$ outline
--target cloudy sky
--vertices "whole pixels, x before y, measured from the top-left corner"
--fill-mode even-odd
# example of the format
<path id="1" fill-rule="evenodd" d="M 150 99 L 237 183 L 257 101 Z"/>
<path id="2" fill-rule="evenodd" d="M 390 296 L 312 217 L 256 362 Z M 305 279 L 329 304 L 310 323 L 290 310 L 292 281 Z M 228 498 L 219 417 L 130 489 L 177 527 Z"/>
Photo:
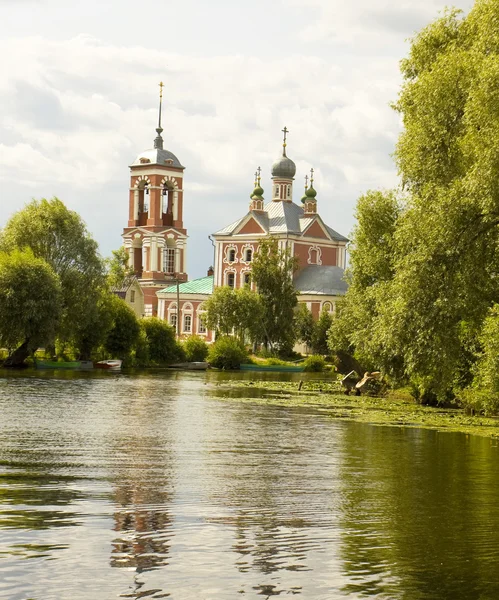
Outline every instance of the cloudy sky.
<path id="1" fill-rule="evenodd" d="M 392 187 L 397 179 L 391 155 L 400 129 L 399 117 L 388 106 L 397 96 L 400 83 L 398 62 L 408 51 L 407 38 L 436 17 L 447 4 L 444 0 L 223 0 L 149 0 L 145 3 L 127 0 L 0 0 L 0 68 L 0 227 L 31 198 L 58 196 L 82 215 L 105 256 L 121 244 L 120 234 L 127 221 L 129 165 L 138 153 L 152 146 L 157 116 L 158 81 L 165 81 L 164 144 L 186 165 L 184 190 L 185 222 L 190 237 L 188 255 L 190 278 L 202 276 L 212 260 L 208 235 L 246 213 L 256 167 L 262 166 L 262 184 L 269 198 L 271 163 L 279 154 L 283 125 L 289 127 L 288 154 L 297 164 L 295 202 L 302 196 L 303 178 L 312 165 L 315 169 L 320 213 L 329 225 L 347 236 L 351 230 L 356 197 L 367 189 Z M 472 0 L 455 0 L 454 5 L 468 11 Z"/>

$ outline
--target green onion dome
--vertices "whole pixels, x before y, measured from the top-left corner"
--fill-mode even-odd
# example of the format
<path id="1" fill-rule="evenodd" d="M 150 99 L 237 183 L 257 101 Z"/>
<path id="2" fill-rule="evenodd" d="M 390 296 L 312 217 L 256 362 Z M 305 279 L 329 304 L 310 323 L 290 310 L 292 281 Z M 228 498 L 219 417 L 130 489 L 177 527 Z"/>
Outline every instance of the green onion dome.
<path id="1" fill-rule="evenodd" d="M 306 199 L 310 200 L 314 200 L 316 199 L 317 191 L 311 186 L 307 189 L 306 194 Z"/>

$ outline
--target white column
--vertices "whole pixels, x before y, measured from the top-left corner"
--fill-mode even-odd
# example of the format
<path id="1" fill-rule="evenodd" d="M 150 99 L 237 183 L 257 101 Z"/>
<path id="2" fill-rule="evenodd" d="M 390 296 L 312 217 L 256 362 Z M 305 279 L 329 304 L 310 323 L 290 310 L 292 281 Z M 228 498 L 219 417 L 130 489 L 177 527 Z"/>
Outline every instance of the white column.
<path id="1" fill-rule="evenodd" d="M 157 243 L 156 239 L 153 238 L 151 241 L 150 253 L 151 259 L 151 269 L 149 270 L 156 272 L 158 269 L 158 264 L 157 247 Z"/>
<path id="2" fill-rule="evenodd" d="M 135 188 L 134 193 L 134 219 L 137 220 L 139 219 L 139 190 Z"/>
<path id="3" fill-rule="evenodd" d="M 182 249 L 181 243 L 178 239 L 176 244 L 175 261 L 175 270 L 176 274 L 181 272 L 180 267 L 180 253 Z"/>
<path id="4" fill-rule="evenodd" d="M 133 246 L 129 246 L 127 247 L 128 255 L 128 266 L 132 269 L 134 269 L 134 250 Z"/>

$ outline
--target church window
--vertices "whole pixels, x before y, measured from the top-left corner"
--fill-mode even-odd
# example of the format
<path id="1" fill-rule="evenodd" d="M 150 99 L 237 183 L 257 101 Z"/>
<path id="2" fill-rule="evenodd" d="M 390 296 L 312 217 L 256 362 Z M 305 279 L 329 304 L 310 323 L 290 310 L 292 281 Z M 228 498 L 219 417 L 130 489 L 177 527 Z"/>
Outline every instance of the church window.
<path id="1" fill-rule="evenodd" d="M 245 262 L 251 262 L 252 258 L 252 251 L 251 249 L 247 249 L 245 253 Z"/>
<path id="2" fill-rule="evenodd" d="M 324 302 L 323 307 L 322 305 L 322 310 L 327 312 L 329 313 L 333 312 L 333 308 L 331 302 Z"/>
<path id="3" fill-rule="evenodd" d="M 291 186 L 288 185 L 287 188 L 287 198 L 290 198 L 291 196 Z"/>
<path id="4" fill-rule="evenodd" d="M 206 331 L 206 326 L 204 320 L 204 314 L 200 314 L 198 317 L 198 333 L 204 334 L 207 330 Z"/>
<path id="5" fill-rule="evenodd" d="M 279 187 L 280 186 L 276 185 L 275 190 L 275 197 L 278 198 L 279 198 Z"/>
<path id="6" fill-rule="evenodd" d="M 171 315 L 170 313 L 170 324 L 176 331 L 177 327 L 177 315 L 176 313 L 172 313 Z"/>
<path id="7" fill-rule="evenodd" d="M 185 316 L 184 314 L 184 332 L 189 333 L 191 332 L 192 317 L 190 314 L 186 314 Z"/>
<path id="8" fill-rule="evenodd" d="M 163 257 L 164 261 L 163 265 L 163 269 L 165 273 L 172 274 L 175 272 L 175 248 L 165 248 L 164 250 Z"/>
<path id="9" fill-rule="evenodd" d="M 232 248 L 231 248 L 228 255 L 229 257 L 229 262 L 234 262 L 236 258 L 236 250 Z"/>
<path id="10" fill-rule="evenodd" d="M 244 275 L 244 285 L 250 285 L 251 283 L 251 273 L 247 272 Z"/>
<path id="11" fill-rule="evenodd" d="M 227 275 L 227 285 L 232 288 L 234 288 L 235 284 L 235 273 L 231 272 L 230 271 Z"/>
<path id="12" fill-rule="evenodd" d="M 131 290 L 130 298 L 130 302 L 133 303 L 135 302 L 135 290 Z"/>

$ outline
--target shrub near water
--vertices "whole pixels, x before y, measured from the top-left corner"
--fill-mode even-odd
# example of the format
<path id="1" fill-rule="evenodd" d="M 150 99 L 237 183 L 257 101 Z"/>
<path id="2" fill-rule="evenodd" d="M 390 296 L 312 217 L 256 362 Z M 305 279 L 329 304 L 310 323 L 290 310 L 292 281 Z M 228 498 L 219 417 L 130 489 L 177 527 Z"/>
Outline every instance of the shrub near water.
<path id="1" fill-rule="evenodd" d="M 154 364 L 167 364 L 183 359 L 183 353 L 182 348 L 177 342 L 175 338 L 175 331 L 169 324 L 154 317 L 145 318 L 140 321 L 140 327 L 145 337 L 145 341 L 147 345 L 147 356 L 150 362 Z"/>
<path id="2" fill-rule="evenodd" d="M 240 365 L 248 359 L 248 354 L 244 346 L 236 338 L 228 337 L 219 337 L 211 347 L 208 354 L 208 361 L 212 367 L 229 370 L 232 369 L 239 369 Z"/>
<path id="3" fill-rule="evenodd" d="M 305 372 L 320 372 L 324 371 L 326 363 L 324 358 L 319 355 L 311 355 L 305 360 L 303 364 Z"/>
<path id="4" fill-rule="evenodd" d="M 208 354 L 209 349 L 207 344 L 201 337 L 193 335 L 186 339 L 183 345 L 183 349 L 185 353 L 186 360 L 190 362 L 204 362 Z"/>

